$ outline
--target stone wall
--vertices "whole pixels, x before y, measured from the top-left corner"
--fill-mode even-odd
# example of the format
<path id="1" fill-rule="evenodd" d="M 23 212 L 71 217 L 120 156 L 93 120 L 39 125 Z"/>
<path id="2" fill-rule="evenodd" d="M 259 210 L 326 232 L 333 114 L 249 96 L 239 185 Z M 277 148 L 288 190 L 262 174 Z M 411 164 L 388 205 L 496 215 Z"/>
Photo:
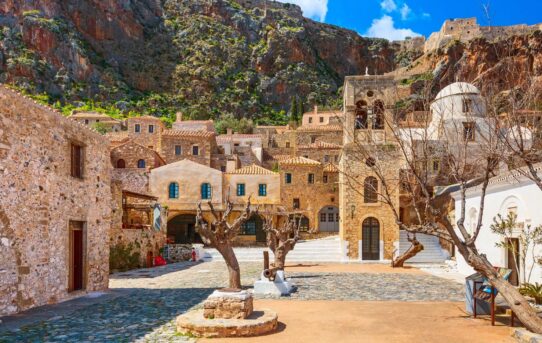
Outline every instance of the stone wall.
<path id="1" fill-rule="evenodd" d="M 125 185 L 118 181 L 113 181 L 111 187 L 111 194 L 112 192 L 111 203 L 112 214 L 111 227 L 109 233 L 109 246 L 113 249 L 120 244 L 126 246 L 133 245 L 132 253 L 139 253 L 139 267 L 151 267 L 147 260 L 147 255 L 158 256 L 160 253 L 160 249 L 164 247 L 166 243 L 167 229 L 167 210 L 163 209 L 162 212 L 161 226 L 160 230 L 156 230 L 154 227 L 137 229 L 127 229 L 123 227 L 123 216 L 125 221 L 130 219 L 124 211 L 122 204 L 122 191 Z"/>
<path id="2" fill-rule="evenodd" d="M 132 141 L 126 143 L 116 147 L 111 150 L 111 163 L 115 168 L 119 167 L 119 160 L 123 160 L 125 167 L 123 168 L 132 169 L 141 169 L 148 170 L 159 167 L 165 164 L 164 160 L 153 150 Z M 138 168 L 138 163 L 141 159 L 145 161 L 145 168 Z"/>
<path id="3" fill-rule="evenodd" d="M 111 173 L 112 177 L 112 180 L 122 182 L 122 189 L 133 192 L 138 193 L 149 194 L 149 172 L 145 170 L 137 169 L 113 169 Z"/>
<path id="4" fill-rule="evenodd" d="M 357 145 L 347 145 L 345 149 L 341 163 L 341 170 L 339 183 L 341 204 L 340 210 L 341 224 L 340 236 L 348 245 L 347 254 L 350 259 L 361 259 L 359 252 L 359 244 L 364 238 L 362 234 L 362 225 L 365 220 L 372 217 L 378 221 L 380 230 L 380 241 L 383 245 L 383 254 L 381 249 L 381 259 L 392 259 L 396 245 L 399 240 L 399 231 L 394 214 L 389 205 L 383 202 L 383 198 L 379 196 L 377 203 L 364 203 L 364 182 L 367 177 L 372 176 L 378 179 L 378 192 L 382 192 L 382 183 L 369 166 L 361 162 Z M 378 153 L 378 147 L 374 149 L 379 169 L 383 171 L 395 208 L 399 209 L 399 198 L 398 185 L 401 156 L 399 152 L 394 153 L 388 150 L 384 153 Z"/>
<path id="5" fill-rule="evenodd" d="M 111 208 L 109 144 L 105 137 L 6 88 L 0 86 L 0 175 L 0 267 L 0 315 L 8 315 L 34 307 L 58 302 L 69 297 L 70 273 L 70 221 L 83 222 L 83 288 L 87 291 L 105 290 L 108 286 L 108 235 L 111 217 Z M 71 143 L 82 145 L 83 158 L 82 178 L 71 177 Z"/>
<path id="6" fill-rule="evenodd" d="M 340 158 L 342 152 L 342 148 L 324 148 L 302 147 L 304 146 L 297 148 L 297 156 L 301 156 L 306 157 L 310 159 L 318 161 L 324 164 L 327 163 L 332 163 L 339 164 Z"/>
<path id="7" fill-rule="evenodd" d="M 164 126 L 160 119 L 155 117 L 147 116 L 140 117 L 136 117 L 128 118 L 126 122 L 128 130 L 128 137 L 137 143 L 148 148 L 150 148 L 156 151 L 161 151 L 161 141 L 162 131 L 164 130 Z M 149 125 L 153 125 L 154 129 L 152 133 L 149 130 Z M 136 132 L 135 128 L 138 124 L 140 127 L 140 132 Z"/>
<path id="8" fill-rule="evenodd" d="M 168 164 L 183 160 L 184 159 L 188 159 L 206 166 L 211 166 L 211 154 L 216 153 L 216 143 L 213 143 L 214 139 L 214 134 L 210 133 L 201 133 L 201 136 L 197 135 L 185 135 L 175 134 L 172 132 L 167 131 L 162 137 L 162 147 L 161 154 Z M 198 155 L 193 155 L 193 146 L 198 146 Z M 180 146 L 181 150 L 180 154 L 176 155 L 175 150 L 175 146 Z"/>
<path id="9" fill-rule="evenodd" d="M 324 174 L 322 165 L 280 165 L 281 188 L 281 202 L 284 207 L 289 210 L 293 209 L 294 199 L 299 199 L 300 203 L 300 209 L 309 220 L 309 227 L 312 229 L 318 229 L 319 222 L 318 217 L 321 209 L 330 206 L 339 207 L 339 191 L 337 183 L 337 176 L 336 172 L 328 176 L 328 182 L 324 183 L 323 178 Z M 286 173 L 292 173 L 292 184 L 286 184 Z M 314 183 L 310 184 L 307 179 L 309 173 L 314 174 Z"/>

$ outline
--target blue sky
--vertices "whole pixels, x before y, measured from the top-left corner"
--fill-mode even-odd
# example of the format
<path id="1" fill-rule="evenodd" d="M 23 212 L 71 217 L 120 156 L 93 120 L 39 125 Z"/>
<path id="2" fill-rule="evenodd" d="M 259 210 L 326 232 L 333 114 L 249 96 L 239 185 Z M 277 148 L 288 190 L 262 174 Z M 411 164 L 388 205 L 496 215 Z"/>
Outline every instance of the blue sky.
<path id="1" fill-rule="evenodd" d="M 392 39 L 401 39 L 407 36 L 423 35 L 428 36 L 431 32 L 438 31 L 444 21 L 449 18 L 456 18 L 477 17 L 480 25 L 489 25 L 488 17 L 485 13 L 484 6 L 489 5 L 489 17 L 492 25 L 499 25 L 528 24 L 542 23 L 542 0 L 421 0 L 280 0 L 278 1 L 299 4 L 304 11 L 304 15 L 313 19 L 355 30 L 362 35 Z"/>

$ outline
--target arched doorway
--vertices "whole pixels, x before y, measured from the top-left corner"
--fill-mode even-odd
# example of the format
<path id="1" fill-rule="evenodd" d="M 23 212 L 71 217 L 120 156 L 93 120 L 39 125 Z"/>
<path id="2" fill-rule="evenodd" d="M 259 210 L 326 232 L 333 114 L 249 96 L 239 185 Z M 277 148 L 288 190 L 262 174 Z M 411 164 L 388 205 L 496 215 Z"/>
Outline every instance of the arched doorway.
<path id="1" fill-rule="evenodd" d="M 192 214 L 183 214 L 175 217 L 168 221 L 167 232 L 167 236 L 168 240 L 176 244 L 181 244 L 202 243 L 202 240 L 200 236 L 196 231 L 195 226 L 196 220 L 196 216 Z"/>
<path id="2" fill-rule="evenodd" d="M 249 235 L 256 236 L 256 242 L 266 242 L 266 234 L 263 228 L 263 220 L 260 216 L 255 214 L 241 226 L 241 234 L 251 236 Z"/>
<path id="3" fill-rule="evenodd" d="M 123 159 L 119 159 L 116 164 L 116 168 L 120 169 L 124 169 L 126 166 L 125 160 Z"/>
<path id="4" fill-rule="evenodd" d="M 373 217 L 369 217 L 363 221 L 362 226 L 362 260 L 380 260 L 380 225 L 378 220 Z"/>
<path id="5" fill-rule="evenodd" d="M 295 215 L 290 215 L 290 220 L 296 219 L 295 220 L 295 224 L 299 223 L 299 230 L 302 232 L 308 232 L 310 229 L 309 224 L 310 224 L 309 220 L 306 216 L 299 214 L 293 214 Z"/>
<path id="6" fill-rule="evenodd" d="M 332 206 L 326 206 L 320 210 L 319 215 L 319 232 L 339 232 L 339 208 Z"/>

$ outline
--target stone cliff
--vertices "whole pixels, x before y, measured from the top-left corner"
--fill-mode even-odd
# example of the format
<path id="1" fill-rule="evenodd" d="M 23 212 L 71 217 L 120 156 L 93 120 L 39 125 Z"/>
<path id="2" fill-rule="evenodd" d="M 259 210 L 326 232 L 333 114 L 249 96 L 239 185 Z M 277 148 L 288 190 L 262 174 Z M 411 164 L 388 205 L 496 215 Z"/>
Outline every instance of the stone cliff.
<path id="1" fill-rule="evenodd" d="M 115 105 L 122 111 L 134 110 L 154 114 L 171 115 L 179 109 L 194 118 L 215 118 L 228 113 L 238 117 L 271 116 L 281 110 L 288 110 L 293 95 L 303 99 L 306 106 L 314 102 L 331 105 L 340 98 L 337 94 L 345 75 L 364 73 L 367 66 L 372 73 L 382 73 L 394 70 L 399 44 L 377 39 L 366 39 L 352 31 L 306 19 L 298 6 L 260 0 L 143 0 L 123 1 L 101 0 L 34 0 L 24 1 L 8 0 L 0 4 L 0 81 L 13 84 L 35 94 L 45 94 L 45 100 L 51 102 L 84 102 L 90 99 Z"/>

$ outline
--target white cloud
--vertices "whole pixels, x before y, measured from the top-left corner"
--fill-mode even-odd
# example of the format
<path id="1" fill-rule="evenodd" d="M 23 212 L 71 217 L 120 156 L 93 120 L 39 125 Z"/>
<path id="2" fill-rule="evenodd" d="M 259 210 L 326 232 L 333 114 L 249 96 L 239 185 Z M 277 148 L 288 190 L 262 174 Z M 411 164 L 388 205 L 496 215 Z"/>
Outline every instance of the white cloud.
<path id="1" fill-rule="evenodd" d="M 395 27 L 395 24 L 393 18 L 385 14 L 382 18 L 378 19 L 374 19 L 371 26 L 367 31 L 366 36 L 370 37 L 379 38 L 384 38 L 390 40 L 403 40 L 407 37 L 413 37 L 421 35 L 408 28 L 403 29 Z"/>
<path id="2" fill-rule="evenodd" d="M 405 3 L 401 8 L 400 11 L 401 15 L 401 19 L 403 20 L 407 20 L 412 11 L 411 10 L 409 6 Z"/>
<path id="3" fill-rule="evenodd" d="M 310 18 L 318 20 L 322 22 L 324 21 L 327 14 L 328 8 L 328 0 L 278 0 L 279 2 L 296 4 L 301 7 L 304 16 Z"/>
<path id="4" fill-rule="evenodd" d="M 380 4 L 383 10 L 389 13 L 395 11 L 397 8 L 397 6 L 394 0 L 383 0 Z"/>

